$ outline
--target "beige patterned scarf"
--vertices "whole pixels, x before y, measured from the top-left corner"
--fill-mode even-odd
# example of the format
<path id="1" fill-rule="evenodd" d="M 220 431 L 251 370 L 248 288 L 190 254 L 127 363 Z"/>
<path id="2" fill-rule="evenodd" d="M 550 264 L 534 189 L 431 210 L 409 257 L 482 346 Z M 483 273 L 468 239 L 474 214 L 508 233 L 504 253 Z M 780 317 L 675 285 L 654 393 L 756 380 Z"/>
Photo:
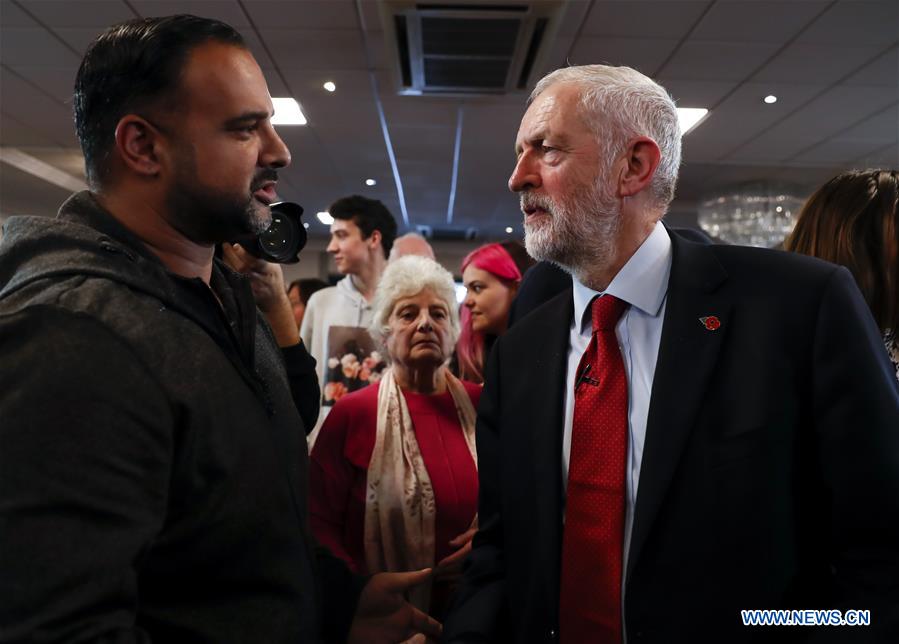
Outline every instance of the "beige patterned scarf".
<path id="1" fill-rule="evenodd" d="M 389 368 L 383 373 L 378 394 L 377 427 L 375 443 L 367 474 L 364 543 L 367 569 L 370 573 L 410 571 L 435 566 L 435 500 L 432 485 L 421 455 L 406 402 L 393 374 L 393 369 Z M 453 398 L 462 430 L 476 467 L 475 426 L 476 413 L 462 382 L 444 368 L 447 387 Z M 428 612 L 432 585 L 424 584 L 410 591 L 409 601 L 422 610 Z"/>

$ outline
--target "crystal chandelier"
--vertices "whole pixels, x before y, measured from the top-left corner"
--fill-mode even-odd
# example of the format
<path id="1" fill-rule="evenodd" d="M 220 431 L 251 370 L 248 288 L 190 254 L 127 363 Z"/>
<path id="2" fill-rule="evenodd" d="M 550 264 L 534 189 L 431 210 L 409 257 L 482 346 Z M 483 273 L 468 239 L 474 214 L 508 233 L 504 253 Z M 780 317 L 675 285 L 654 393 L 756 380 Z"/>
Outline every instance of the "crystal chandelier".
<path id="1" fill-rule="evenodd" d="M 793 188 L 762 183 L 744 185 L 704 199 L 699 203 L 698 222 L 701 228 L 710 235 L 727 243 L 770 248 L 779 245 L 792 230 L 804 199 L 797 196 L 802 191 Z"/>

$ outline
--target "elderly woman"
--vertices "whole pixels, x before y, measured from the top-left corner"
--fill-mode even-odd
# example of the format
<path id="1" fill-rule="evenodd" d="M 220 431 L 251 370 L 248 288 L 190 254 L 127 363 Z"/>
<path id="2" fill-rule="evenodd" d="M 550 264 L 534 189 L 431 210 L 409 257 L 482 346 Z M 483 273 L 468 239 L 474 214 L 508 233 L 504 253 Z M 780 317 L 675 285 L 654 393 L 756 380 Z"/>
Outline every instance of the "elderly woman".
<path id="1" fill-rule="evenodd" d="M 361 574 L 435 567 L 433 586 L 416 588 L 410 601 L 434 615 L 441 615 L 471 544 L 476 518 L 478 486 L 474 431 L 475 413 L 480 387 L 458 380 L 446 368 L 460 331 L 452 275 L 431 259 L 406 255 L 387 266 L 374 297 L 371 334 L 382 344 L 390 363 L 379 382 L 340 398 L 327 418 L 311 453 L 311 527 L 319 541 Z"/>

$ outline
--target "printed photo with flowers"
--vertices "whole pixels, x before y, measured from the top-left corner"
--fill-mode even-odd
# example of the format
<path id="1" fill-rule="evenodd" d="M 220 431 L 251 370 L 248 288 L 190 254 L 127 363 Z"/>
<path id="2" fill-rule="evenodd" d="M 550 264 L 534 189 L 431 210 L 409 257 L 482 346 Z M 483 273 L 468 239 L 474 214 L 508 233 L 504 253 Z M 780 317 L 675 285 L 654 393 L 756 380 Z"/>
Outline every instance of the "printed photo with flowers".
<path id="1" fill-rule="evenodd" d="M 322 394 L 322 405 L 333 406 L 342 396 L 379 381 L 383 371 L 387 365 L 366 329 L 359 327 L 331 326 L 328 335 L 328 357 L 325 367 L 325 382 Z"/>

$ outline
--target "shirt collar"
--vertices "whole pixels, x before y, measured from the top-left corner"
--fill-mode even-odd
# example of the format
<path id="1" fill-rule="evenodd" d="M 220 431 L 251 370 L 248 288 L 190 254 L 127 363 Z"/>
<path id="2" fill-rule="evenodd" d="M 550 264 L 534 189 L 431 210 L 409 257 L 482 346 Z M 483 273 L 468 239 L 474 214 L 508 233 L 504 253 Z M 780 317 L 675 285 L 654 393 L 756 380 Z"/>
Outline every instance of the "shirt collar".
<path id="1" fill-rule="evenodd" d="M 595 296 L 607 293 L 616 297 L 639 309 L 650 316 L 658 315 L 667 292 L 672 260 L 671 238 L 664 225 L 659 221 L 646 239 L 615 276 L 604 292 L 595 291 L 573 278 L 573 297 L 575 320 L 579 320 L 583 326 L 585 311 Z"/>

